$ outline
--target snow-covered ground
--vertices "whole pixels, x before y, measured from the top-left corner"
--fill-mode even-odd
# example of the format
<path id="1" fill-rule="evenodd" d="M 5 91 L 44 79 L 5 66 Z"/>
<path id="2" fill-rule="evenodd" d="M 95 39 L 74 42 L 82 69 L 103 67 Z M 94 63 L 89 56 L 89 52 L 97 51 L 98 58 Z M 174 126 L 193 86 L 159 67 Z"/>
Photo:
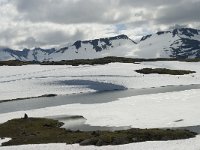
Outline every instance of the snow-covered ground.
<path id="1" fill-rule="evenodd" d="M 162 93 L 158 94 L 133 96 L 125 98 L 120 98 L 119 100 L 107 103 L 97 104 L 74 104 L 58 106 L 26 111 L 26 112 L 29 116 L 34 117 L 42 117 L 53 116 L 60 115 L 58 116 L 71 115 L 82 115 L 87 119 L 86 123 L 95 126 L 131 126 L 134 128 L 151 128 L 172 127 L 176 127 L 191 126 L 200 125 L 200 112 L 199 108 L 200 104 L 200 92 L 199 88 L 194 90 L 190 90 L 179 92 Z M 23 117 L 25 111 L 20 111 L 18 112 L 13 112 L 4 114 L 0 114 L 0 123 L 4 122 L 10 119 Z M 178 120 L 184 120 L 179 122 L 175 122 Z"/>
<path id="2" fill-rule="evenodd" d="M 47 94 L 67 94 L 83 92 L 91 92 L 105 90 L 108 84 L 111 91 L 116 88 L 141 88 L 156 87 L 170 85 L 179 85 L 200 84 L 200 72 L 199 63 L 173 62 L 146 62 L 139 64 L 126 64 L 114 63 L 106 65 L 88 66 L 80 66 L 76 67 L 68 66 L 40 66 L 36 65 L 15 67 L 0 67 L 0 94 L 0 100 L 8 99 L 37 96 Z M 32 117 L 41 117 L 63 115 L 82 115 L 87 119 L 86 123 L 95 126 L 130 126 L 134 128 L 150 128 L 173 127 L 193 126 L 200 125 L 200 100 L 200 89 L 194 89 L 185 91 L 154 94 L 148 95 L 143 95 L 121 98 L 112 102 L 97 104 L 74 104 L 51 107 L 26 111 L 27 114 Z M 14 147 L 1 147 L 2 150 L 7 149 L 70 149 L 134 149 L 142 150 L 147 149 L 158 150 L 156 149 L 181 150 L 199 150 L 200 144 L 199 145 L 200 136 L 192 139 L 172 141 L 154 142 L 134 143 L 126 145 L 116 146 L 110 146 L 97 148 L 92 146 L 88 147 L 81 147 L 77 145 L 56 144 L 40 145 L 33 145 Z M 193 74 L 180 76 L 160 75 L 156 74 L 152 75 L 143 75 L 135 72 L 136 69 L 146 68 L 147 67 L 155 68 L 162 67 L 173 69 L 183 69 L 197 71 Z M 4 114 L 0 114 L 0 124 L 10 119 L 22 117 L 25 112 L 21 111 L 19 112 L 13 112 Z"/>
<path id="3" fill-rule="evenodd" d="M 0 150 L 28 150 L 26 149 L 33 150 L 199 150 L 200 144 L 200 136 L 197 136 L 196 138 L 184 140 L 166 141 L 162 141 L 156 142 L 158 141 L 150 142 L 146 142 L 129 144 L 125 145 L 115 146 L 105 146 L 101 147 L 87 146 L 86 147 L 77 145 L 55 144 L 50 144 L 32 145 L 17 146 L 7 147 L 0 147 Z"/>
<path id="4" fill-rule="evenodd" d="M 10 139 L 11 141 L 11 138 L 7 138 L 1 139 L 0 137 L 0 147 L 1 145 L 1 144 L 9 141 Z"/>
<path id="5" fill-rule="evenodd" d="M 68 94 L 86 92 L 93 92 L 98 91 L 118 89 L 129 88 L 142 88 L 157 87 L 169 85 L 177 85 L 200 84 L 200 69 L 199 67 L 200 63 L 173 62 L 146 62 L 139 64 L 127 64 L 113 63 L 105 65 L 87 66 L 79 66 L 75 67 L 69 66 L 45 66 L 33 65 L 14 67 L 10 67 L 6 66 L 0 67 L 0 94 L 1 92 L 0 100 L 14 99 L 16 98 L 33 97 L 40 96 L 46 94 Z M 159 75 L 156 74 L 152 75 L 144 75 L 136 73 L 135 70 L 140 69 L 147 67 L 163 67 L 177 69 L 187 69 L 197 71 L 197 73 L 188 75 L 181 76 Z M 104 83 L 112 83 L 111 87 Z M 93 86 L 95 83 L 95 87 Z"/>

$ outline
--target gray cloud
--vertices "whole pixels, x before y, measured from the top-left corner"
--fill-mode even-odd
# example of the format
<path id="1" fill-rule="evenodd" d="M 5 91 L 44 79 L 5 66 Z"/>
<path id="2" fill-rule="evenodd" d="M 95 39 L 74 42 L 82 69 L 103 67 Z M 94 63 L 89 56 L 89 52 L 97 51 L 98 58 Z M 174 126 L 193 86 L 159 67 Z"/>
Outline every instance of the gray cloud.
<path id="1" fill-rule="evenodd" d="M 53 0 L 19 0 L 15 1 L 13 0 L 14 4 L 21 15 L 20 18 L 34 22 L 52 22 L 60 24 L 69 24 L 90 23 L 109 24 L 130 23 L 139 22 L 143 21 L 144 22 L 152 21 L 156 24 L 173 24 L 190 22 L 194 21 L 199 22 L 200 6 L 200 0 L 192 0 L 189 2 L 185 0 L 176 0 L 176 4 L 173 0 L 118 0 Z M 139 20 L 136 18 L 140 18 Z"/>
<path id="2" fill-rule="evenodd" d="M 179 24 L 185 23 L 200 22 L 200 1 L 195 1 L 197 2 L 189 2 L 178 4 L 172 5 L 174 6 L 164 8 L 158 11 L 158 15 L 156 19 L 157 24 L 158 23 L 165 24 L 170 24 L 181 23 Z"/>
<path id="3" fill-rule="evenodd" d="M 121 33 L 131 35 L 131 37 L 144 35 L 145 34 L 149 34 L 158 30 L 163 30 L 171 28 L 174 24 L 185 25 L 189 25 L 193 27 L 200 27 L 200 0 L 154 0 L 0 0 L 0 42 L 0 46 L 32 47 L 57 45 L 71 41 L 82 39 L 90 39 L 115 35 Z"/>
<path id="4" fill-rule="evenodd" d="M 41 47 L 47 45 L 51 45 L 53 46 L 58 45 L 62 43 L 68 43 L 70 41 L 74 41 L 78 39 L 82 39 L 84 36 L 83 32 L 77 31 L 72 35 L 68 35 L 67 33 L 57 30 L 59 31 L 54 31 L 50 32 L 42 33 L 38 35 L 38 38 L 30 37 L 26 38 L 26 39 L 19 42 L 16 44 L 19 45 L 21 47 L 33 48 L 34 47 Z"/>
<path id="5" fill-rule="evenodd" d="M 0 33 L 0 39 L 3 40 L 7 41 L 8 40 L 12 38 L 13 37 L 14 37 L 19 34 L 17 30 L 13 30 L 7 29 L 5 30 L 1 30 Z"/>
<path id="6" fill-rule="evenodd" d="M 23 49 L 24 47 L 29 48 L 38 47 L 46 45 L 48 43 L 41 42 L 36 39 L 33 37 L 30 37 L 26 38 L 27 39 L 21 41 L 16 44 L 20 46 L 19 47 Z"/>
<path id="7" fill-rule="evenodd" d="M 15 38 L 17 38 L 19 34 L 19 31 L 18 30 L 10 29 L 6 29 L 4 30 L 0 30 L 0 47 L 12 47 L 15 41 Z"/>
<path id="8" fill-rule="evenodd" d="M 127 5 L 133 7 L 142 7 L 146 8 L 149 7 L 156 7 L 160 6 L 173 5 L 175 2 L 174 0 L 120 0 L 120 5 Z M 184 1 L 182 0 L 176 0 L 176 4 L 177 3 Z"/>
<path id="9" fill-rule="evenodd" d="M 128 19 L 130 15 L 124 11 L 120 11 L 120 7 L 117 5 L 113 7 L 114 3 L 112 0 L 86 0 L 88 1 L 82 0 L 49 0 L 16 0 L 18 1 L 14 1 L 18 11 L 23 14 L 24 19 L 30 20 L 34 22 L 44 22 L 42 21 L 61 23 L 69 24 L 78 23 L 114 23 Z M 118 10 L 114 10 L 114 8 L 116 9 Z M 116 15 L 117 12 L 117 17 Z"/>
<path id="10" fill-rule="evenodd" d="M 77 30 L 73 35 L 70 35 L 61 31 L 57 30 L 59 31 L 48 32 L 48 33 L 41 34 L 40 38 L 47 43 L 51 43 L 52 45 L 56 45 L 60 43 L 65 43 L 77 40 L 78 38 L 79 40 L 83 39 L 84 35 L 84 33 L 80 31 Z"/>

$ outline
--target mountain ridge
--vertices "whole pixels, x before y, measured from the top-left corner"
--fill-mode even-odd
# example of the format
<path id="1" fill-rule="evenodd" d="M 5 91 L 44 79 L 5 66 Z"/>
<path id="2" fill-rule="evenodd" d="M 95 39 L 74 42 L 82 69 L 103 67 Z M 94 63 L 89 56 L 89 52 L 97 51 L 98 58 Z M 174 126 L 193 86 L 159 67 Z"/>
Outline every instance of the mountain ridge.
<path id="1" fill-rule="evenodd" d="M 101 38 L 92 40 L 85 40 L 83 41 L 79 40 L 65 46 L 58 48 L 42 49 L 44 48 L 24 49 L 20 51 L 7 48 L 0 48 L 0 61 L 12 60 L 31 61 L 56 61 L 65 60 L 82 59 L 86 59 L 99 58 L 109 56 L 127 57 L 140 58 L 179 58 L 183 59 L 190 58 L 200 58 L 200 30 L 196 29 L 188 28 L 181 28 L 168 31 L 160 31 L 154 34 L 147 35 L 142 37 L 141 40 L 137 43 L 131 39 L 126 35 L 122 34 L 117 36 L 105 38 Z"/>

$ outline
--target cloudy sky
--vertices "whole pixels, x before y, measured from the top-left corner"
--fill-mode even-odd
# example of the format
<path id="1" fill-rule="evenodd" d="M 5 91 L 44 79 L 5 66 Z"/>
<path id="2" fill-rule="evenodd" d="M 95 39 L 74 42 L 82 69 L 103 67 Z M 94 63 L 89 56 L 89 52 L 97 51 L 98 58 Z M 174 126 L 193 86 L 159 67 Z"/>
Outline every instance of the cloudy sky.
<path id="1" fill-rule="evenodd" d="M 187 26 L 196 28 L 200 28 L 200 0 L 0 0 L 0 47 L 9 47 L 19 49 L 26 48 L 39 47 L 37 46 L 47 47 L 59 45 L 78 40 L 90 39 L 102 37 L 106 37 L 121 34 L 125 34 L 134 39 L 136 39 L 144 35 L 161 30 L 167 30 L 176 25 Z"/>

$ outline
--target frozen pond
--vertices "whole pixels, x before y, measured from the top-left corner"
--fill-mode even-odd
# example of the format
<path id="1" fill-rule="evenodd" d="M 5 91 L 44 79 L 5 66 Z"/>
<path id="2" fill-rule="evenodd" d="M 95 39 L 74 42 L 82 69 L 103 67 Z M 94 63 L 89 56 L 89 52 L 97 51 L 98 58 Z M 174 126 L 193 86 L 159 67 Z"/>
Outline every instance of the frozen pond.
<path id="1" fill-rule="evenodd" d="M 126 130 L 132 128 L 128 126 L 118 127 L 108 126 L 110 127 L 102 126 L 92 126 L 88 124 L 86 124 L 86 119 L 84 117 L 78 116 L 79 117 L 75 116 L 76 117 L 68 116 L 54 116 L 50 117 L 46 117 L 48 118 L 58 120 L 61 122 L 62 122 L 65 124 L 61 127 L 67 129 L 74 131 L 80 130 L 81 131 L 109 131 Z"/>
<path id="2" fill-rule="evenodd" d="M 81 131 L 109 131 L 126 130 L 131 129 L 131 127 L 129 126 L 116 127 L 110 126 L 92 126 L 88 124 L 86 124 L 86 119 L 83 117 L 79 116 L 74 117 L 74 118 L 70 116 L 54 116 L 50 117 L 46 117 L 49 118 L 59 120 L 59 121 L 64 123 L 65 124 L 61 127 L 67 129 L 74 131 L 80 130 Z M 169 129 L 179 129 L 188 130 L 195 133 L 200 134 L 200 126 L 187 126 L 189 127 L 185 127 L 171 128 Z"/>
<path id="3" fill-rule="evenodd" d="M 38 109 L 48 107 L 64 105 L 77 103 L 84 104 L 85 104 L 105 103 L 117 100 L 120 98 L 122 98 L 140 95 L 154 94 L 170 92 L 181 91 L 193 89 L 200 89 L 200 85 L 196 84 L 198 85 L 188 85 L 170 86 L 154 88 L 142 89 L 133 89 L 123 90 L 111 91 L 103 92 L 91 93 L 72 95 L 67 95 L 52 97 L 46 97 L 21 100 L 17 101 L 12 101 L 8 102 L 0 103 L 0 113 L 5 113 L 19 111 L 35 109 Z"/>

